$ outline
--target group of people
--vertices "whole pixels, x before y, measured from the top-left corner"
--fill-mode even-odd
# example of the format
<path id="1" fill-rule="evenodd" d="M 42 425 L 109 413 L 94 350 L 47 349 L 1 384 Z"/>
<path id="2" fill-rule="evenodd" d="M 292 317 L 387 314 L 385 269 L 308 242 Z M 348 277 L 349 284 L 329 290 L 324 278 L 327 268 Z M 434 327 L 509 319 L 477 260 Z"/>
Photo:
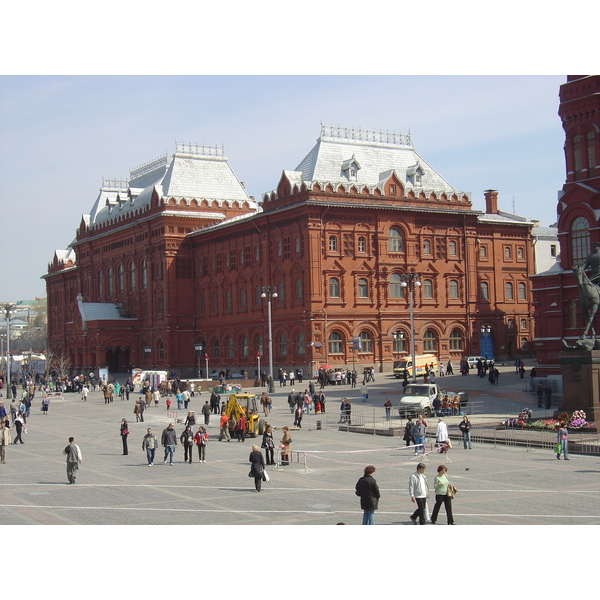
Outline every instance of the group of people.
<path id="1" fill-rule="evenodd" d="M 412 417 L 408 417 L 404 430 L 403 439 L 406 443 L 407 448 L 412 443 L 415 447 L 414 454 L 417 455 L 421 449 L 422 454 L 426 454 L 425 441 L 426 431 L 429 424 L 422 414 L 413 422 Z M 447 452 L 451 446 L 449 434 L 446 422 L 441 416 L 436 426 L 436 444 L 442 452 Z M 472 449 L 471 434 L 471 424 L 467 415 L 464 415 L 458 426 L 460 431 L 464 449 Z"/>
<path id="2" fill-rule="evenodd" d="M 290 369 L 289 372 L 282 368 L 279 368 L 278 375 L 280 387 L 286 387 L 288 380 L 291 386 L 294 386 L 296 379 L 299 383 L 303 383 L 303 368 L 294 369 Z M 261 380 L 264 386 L 268 385 L 269 380 L 265 372 L 261 372 Z"/>
<path id="3" fill-rule="evenodd" d="M 438 465 L 437 474 L 434 480 L 435 503 L 429 519 L 427 501 L 429 494 L 429 486 L 425 475 L 426 465 L 422 462 L 417 465 L 415 473 L 410 476 L 408 484 L 408 492 L 412 502 L 416 504 L 416 509 L 410 516 L 411 523 L 423 525 L 430 519 L 431 524 L 436 524 L 442 504 L 445 508 L 448 525 L 454 525 L 454 519 L 452 509 L 452 500 L 458 489 L 448 480 L 446 465 Z M 360 497 L 363 514 L 362 525 L 374 525 L 374 513 L 378 508 L 380 497 L 380 491 L 377 483 L 373 475 L 376 470 L 375 465 L 367 465 L 364 470 L 364 475 L 357 482 L 355 486 L 355 494 Z"/>

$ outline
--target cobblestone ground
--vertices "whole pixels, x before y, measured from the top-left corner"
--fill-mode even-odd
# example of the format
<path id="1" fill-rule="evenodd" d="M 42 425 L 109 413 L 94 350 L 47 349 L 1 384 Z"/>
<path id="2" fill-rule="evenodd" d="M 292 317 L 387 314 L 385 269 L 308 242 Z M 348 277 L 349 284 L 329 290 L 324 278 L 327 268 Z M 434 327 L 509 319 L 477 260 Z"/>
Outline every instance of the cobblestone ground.
<path id="1" fill-rule="evenodd" d="M 40 397 L 36 397 L 23 445 L 8 446 L 6 464 L 0 465 L 0 523 L 4 525 L 281 525 L 360 525 L 362 514 L 353 488 L 365 465 L 374 463 L 381 496 L 376 525 L 409 525 L 413 506 L 407 494 L 408 480 L 418 460 L 412 447 L 407 449 L 401 438 L 341 432 L 335 425 L 316 429 L 316 416 L 305 417 L 301 430 L 292 430 L 294 461 L 289 467 L 269 469 L 270 480 L 258 494 L 249 476 L 248 455 L 255 440 L 218 442 L 218 418 L 213 416 L 207 428 L 210 436 L 205 463 L 184 463 L 181 445 L 177 448 L 175 465 L 164 464 L 159 450 L 154 467 L 148 467 L 140 444 L 147 427 L 152 427 L 158 438 L 171 419 L 164 404 L 145 410 L 145 423 L 135 423 L 133 399 L 105 405 L 100 393 L 92 393 L 85 403 L 74 393 L 52 402 L 47 417 L 39 411 Z M 552 451 L 478 444 L 465 451 L 457 443 L 448 456 L 448 477 L 460 489 L 453 505 L 457 526 L 538 525 L 600 525 L 599 485 L 600 457 L 573 455 L 569 461 L 557 460 Z M 496 406 L 498 399 L 513 401 L 517 407 L 534 406 L 534 397 L 523 391 L 523 384 L 506 368 L 498 386 L 491 390 L 488 383 L 473 376 L 446 378 L 445 388 L 468 390 L 472 400 Z M 379 376 L 376 384 L 370 386 L 369 402 L 362 404 L 359 389 L 326 387 L 328 413 L 338 413 L 340 397 L 349 396 L 355 409 L 382 415 L 385 397 L 397 398 L 400 382 L 391 377 Z M 443 509 L 436 526 L 400 530 L 412 541 L 416 532 L 432 552 L 441 542 L 461 544 L 466 530 L 446 527 Z M 276 553 L 278 533 L 271 529 L 227 529 L 225 548 L 241 534 L 250 545 L 240 548 L 260 554 L 260 540 L 268 530 L 269 547 Z M 267 420 L 274 425 L 277 441 L 284 425 L 293 425 L 286 398 L 290 388 L 275 388 L 274 408 Z M 63 449 L 72 435 L 84 454 L 76 485 L 68 485 Z M 163 549 L 159 541 L 163 531 L 144 528 L 126 531 L 130 556 L 132 543 L 144 545 L 145 536 L 153 539 L 159 557 Z M 322 543 L 336 539 L 336 551 L 344 552 L 355 543 L 345 530 L 333 528 Z M 312 545 L 316 529 L 282 528 L 282 534 Z M 124 416 L 130 423 L 129 454 L 123 456 L 118 426 Z M 426 454 L 427 475 L 432 490 L 437 465 L 445 461 L 441 454 Z M 517 529 L 493 528 L 495 538 L 513 547 Z M 468 529 L 470 542 L 486 547 L 488 527 Z M 84 543 L 98 534 L 98 529 L 77 530 L 69 538 Z M 472 416 L 473 423 L 492 422 L 512 415 L 486 413 Z M 214 548 L 223 535 L 223 528 L 202 529 Z M 176 538 L 197 535 L 196 529 L 174 530 L 175 553 L 183 553 Z M 111 530 L 102 529 L 99 538 L 110 547 L 118 547 Z M 190 408 L 198 412 L 207 398 L 205 394 L 193 398 Z M 388 529 L 379 526 L 375 539 L 386 545 Z M 52 548 L 55 538 L 35 527 L 32 540 L 50 537 Z M 19 528 L 19 538 L 30 539 L 29 529 Z M 540 527 L 536 539 L 541 540 L 546 529 Z M 457 418 L 449 419 L 450 428 L 455 427 Z M 430 510 L 435 497 L 430 494 Z M 179 434 L 184 425 L 176 424 Z"/>

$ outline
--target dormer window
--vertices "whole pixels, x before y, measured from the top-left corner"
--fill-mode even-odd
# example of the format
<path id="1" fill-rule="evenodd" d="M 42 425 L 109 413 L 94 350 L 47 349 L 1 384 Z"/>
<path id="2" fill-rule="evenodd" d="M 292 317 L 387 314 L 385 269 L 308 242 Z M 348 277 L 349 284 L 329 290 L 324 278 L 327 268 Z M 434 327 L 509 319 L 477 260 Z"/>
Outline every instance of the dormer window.
<path id="1" fill-rule="evenodd" d="M 341 172 L 344 177 L 349 181 L 357 181 L 358 170 L 361 168 L 359 164 L 354 155 L 351 158 L 343 162 L 341 168 Z"/>
<path id="2" fill-rule="evenodd" d="M 424 169 L 418 164 L 407 169 L 407 181 L 411 183 L 412 186 L 417 187 L 422 187 L 422 178 L 424 174 Z"/>

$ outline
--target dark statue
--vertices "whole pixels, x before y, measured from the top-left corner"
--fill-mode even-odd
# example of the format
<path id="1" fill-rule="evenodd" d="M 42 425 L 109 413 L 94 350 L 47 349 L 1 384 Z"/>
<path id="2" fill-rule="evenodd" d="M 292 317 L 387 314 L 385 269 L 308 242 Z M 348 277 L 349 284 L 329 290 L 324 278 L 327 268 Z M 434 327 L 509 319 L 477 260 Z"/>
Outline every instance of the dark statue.
<path id="1" fill-rule="evenodd" d="M 578 300 L 585 320 L 585 327 L 583 333 L 574 345 L 570 345 L 563 338 L 562 342 L 564 349 L 600 350 L 600 339 L 596 339 L 595 331 L 593 325 L 593 321 L 600 303 L 600 243 L 596 242 L 593 245 L 593 252 L 586 259 L 583 266 L 574 266 L 572 270 L 577 282 L 579 294 Z M 586 272 L 589 269 L 590 273 L 589 278 Z M 591 330 L 591 337 L 588 336 Z"/>

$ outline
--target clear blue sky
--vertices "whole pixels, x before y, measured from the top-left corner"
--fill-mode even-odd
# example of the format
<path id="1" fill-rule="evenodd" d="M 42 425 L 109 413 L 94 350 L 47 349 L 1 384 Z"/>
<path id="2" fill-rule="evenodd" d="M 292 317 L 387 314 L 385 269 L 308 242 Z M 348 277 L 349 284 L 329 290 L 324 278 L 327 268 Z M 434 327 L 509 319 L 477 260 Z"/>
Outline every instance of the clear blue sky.
<path id="1" fill-rule="evenodd" d="M 479 3 L 462 0 L 450 3 L 435 0 L 416 6 L 374 0 L 368 4 L 306 0 L 301 6 L 265 0 L 251 4 L 193 4 L 175 0 L 167 6 L 108 0 L 100 8 L 81 13 L 70 0 L 58 0 L 54 3 L 11 3 L 2 9 L 6 27 L 0 39 L 0 178 L 3 192 L 0 196 L 0 300 L 20 300 L 46 295 L 42 276 L 56 249 L 65 249 L 73 239 L 82 215 L 90 211 L 103 178 L 127 178 L 130 169 L 174 150 L 175 141 L 223 146 L 234 172 L 257 199 L 275 187 L 283 169 L 294 169 L 314 144 L 322 123 L 411 134 L 415 149 L 456 189 L 471 193 L 474 208 L 483 209 L 483 190 L 497 188 L 501 210 L 515 211 L 548 226 L 555 221 L 556 196 L 564 181 L 563 134 L 557 114 L 559 86 L 569 73 L 592 73 L 597 57 L 594 36 L 585 36 L 572 45 L 564 44 L 564 6 L 538 8 L 540 4 L 511 0 L 483 11 Z M 596 3 L 584 0 L 581 15 L 597 13 Z M 575 64 L 567 53 L 578 55 Z"/>
<path id="2" fill-rule="evenodd" d="M 5 76 L 0 78 L 0 177 L 3 184 L 3 247 L 17 250 L 18 261 L 0 260 L 0 281 L 11 283 L 8 291 L 3 284 L 1 296 L 16 301 L 46 294 L 41 279 L 56 249 L 64 249 L 73 240 L 82 215 L 90 211 L 104 177 L 126 179 L 131 169 L 174 149 L 175 141 L 223 146 L 233 170 L 257 199 L 277 186 L 282 169 L 294 169 L 313 146 L 320 131 L 320 123 L 411 134 L 414 147 L 454 188 L 471 193 L 474 209 L 484 209 L 483 190 L 498 189 L 500 209 L 515 212 L 549 225 L 556 220 L 556 196 L 564 181 L 563 135 L 558 114 L 558 88 L 566 76 Z"/>

